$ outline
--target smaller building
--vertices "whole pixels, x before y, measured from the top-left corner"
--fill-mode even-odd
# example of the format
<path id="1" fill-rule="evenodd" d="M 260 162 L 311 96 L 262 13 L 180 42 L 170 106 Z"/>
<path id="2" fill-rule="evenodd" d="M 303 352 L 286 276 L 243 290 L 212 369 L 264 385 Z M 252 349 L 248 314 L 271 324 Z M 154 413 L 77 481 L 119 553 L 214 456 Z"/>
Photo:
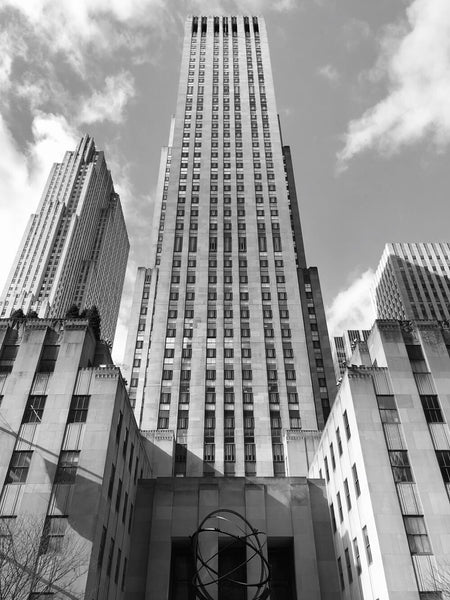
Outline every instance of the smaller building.
<path id="1" fill-rule="evenodd" d="M 331 345 L 333 362 L 336 378 L 338 381 L 343 376 L 348 362 L 352 355 L 354 349 L 357 342 L 362 341 L 366 341 L 370 333 L 370 330 L 346 330 L 342 336 L 335 336 Z"/>
<path id="2" fill-rule="evenodd" d="M 386 320 L 377 320 L 367 341 L 358 343 L 344 376 L 310 471 L 310 477 L 324 477 L 333 528 L 339 576 L 344 598 L 371 600 L 427 600 L 444 598 L 443 590 L 448 591 L 450 556 L 450 506 L 448 493 L 450 484 L 450 356 L 450 331 L 448 324 L 431 321 L 402 322 Z"/>
<path id="3" fill-rule="evenodd" d="M 2 319 L 0 323 L 0 536 L 11 535 L 11 543 L 16 543 L 23 534 L 38 541 L 33 564 L 45 565 L 48 556 L 59 552 L 61 558 L 51 560 L 62 570 L 60 561 L 71 559 L 77 564 L 58 580 L 38 568 L 38 582 L 23 578 L 29 598 L 42 597 L 33 594 L 45 590 L 47 598 L 83 598 L 101 600 L 123 598 L 138 480 L 152 475 L 143 441 L 138 431 L 120 371 L 112 363 L 108 347 L 96 340 L 86 320 Z M 30 569 L 29 556 L 24 556 L 24 569 Z"/>
<path id="4" fill-rule="evenodd" d="M 446 320 L 450 319 L 450 244 L 446 242 L 420 243 L 408 243 L 387 243 L 375 275 L 373 294 L 378 318 L 407 320 L 414 319 L 429 319 Z"/>

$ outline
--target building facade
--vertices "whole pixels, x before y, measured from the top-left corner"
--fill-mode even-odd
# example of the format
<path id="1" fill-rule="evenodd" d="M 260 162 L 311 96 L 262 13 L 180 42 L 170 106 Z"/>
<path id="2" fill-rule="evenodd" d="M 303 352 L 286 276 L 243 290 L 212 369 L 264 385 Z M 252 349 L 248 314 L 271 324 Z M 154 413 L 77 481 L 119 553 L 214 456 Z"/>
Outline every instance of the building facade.
<path id="1" fill-rule="evenodd" d="M 366 341 L 370 333 L 370 330 L 346 330 L 342 336 L 334 336 L 331 346 L 332 348 L 332 355 L 336 379 L 339 380 L 343 375 L 347 364 L 353 353 L 356 342 L 362 342 Z"/>
<path id="2" fill-rule="evenodd" d="M 449 499 L 450 477 L 450 413 L 449 409 L 450 387 L 450 333 L 447 324 L 428 321 L 402 322 L 391 320 L 377 320 L 367 341 L 359 343 L 344 376 L 310 471 L 310 476 L 325 478 L 334 536 L 340 582 L 344 598 L 371 600 L 437 600 L 447 597 L 450 559 L 450 506 Z"/>
<path id="3" fill-rule="evenodd" d="M 190 17 L 186 25 L 176 111 L 171 127 L 169 143 L 162 153 L 149 268 L 141 268 L 138 273 L 125 360 L 137 422 L 143 431 L 173 431 L 176 441 L 173 472 L 197 477 L 210 473 L 240 476 L 253 475 L 267 477 L 286 474 L 283 437 L 287 430 L 320 430 L 327 417 L 335 381 L 317 270 L 306 266 L 290 152 L 281 140 L 264 19 L 257 17 Z"/>
<path id="4" fill-rule="evenodd" d="M 417 319 L 446 320 L 450 319 L 450 246 L 447 242 L 419 243 L 408 243 L 390 243 L 386 245 L 375 276 L 373 294 L 378 318 L 385 319 L 398 319 L 402 320 Z"/>
<path id="5" fill-rule="evenodd" d="M 20 308 L 25 312 L 36 311 L 39 317 L 63 318 L 71 305 L 75 304 L 81 309 L 96 305 L 102 318 L 102 337 L 112 342 L 114 338 L 129 249 L 129 244 L 119 196 L 115 193 L 111 176 L 102 151 L 97 151 L 93 139 L 85 135 L 74 151 L 66 152 L 63 162 L 53 165 L 36 214 L 31 215 L 21 243 L 0 299 L 0 317 L 7 317 Z"/>
<path id="6" fill-rule="evenodd" d="M 17 558 L 16 570 L 11 573 L 0 552 L 0 581 L 3 594 L 17 600 L 37 598 L 55 599 L 76 598 L 94 600 L 123 598 L 130 553 L 130 539 L 138 480 L 152 476 L 143 440 L 139 433 L 119 369 L 112 364 L 108 348 L 96 340 L 86 320 L 2 320 L 0 324 L 0 544 L 7 543 L 9 535 Z M 8 596 L 11 577 L 21 585 Z"/>

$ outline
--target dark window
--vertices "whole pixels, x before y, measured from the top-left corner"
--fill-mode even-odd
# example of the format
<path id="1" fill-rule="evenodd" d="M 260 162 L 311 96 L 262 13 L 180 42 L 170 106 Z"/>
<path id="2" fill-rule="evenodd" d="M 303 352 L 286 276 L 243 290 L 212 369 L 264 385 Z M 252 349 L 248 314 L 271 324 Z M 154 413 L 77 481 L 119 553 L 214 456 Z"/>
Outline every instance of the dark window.
<path id="1" fill-rule="evenodd" d="M 46 400 L 46 396 L 42 396 L 32 395 L 28 399 L 23 418 L 23 423 L 41 423 L 44 409 Z"/>
<path id="2" fill-rule="evenodd" d="M 109 576 L 111 572 L 112 564 L 113 560 L 114 550 L 115 543 L 114 538 L 111 538 L 110 543 L 107 566 L 107 575 Z"/>
<path id="3" fill-rule="evenodd" d="M 17 355 L 18 350 L 20 345 L 5 345 L 2 350 L 0 357 L 0 372 L 11 372 L 12 370 L 14 361 Z"/>
<path id="4" fill-rule="evenodd" d="M 436 395 L 422 395 L 421 400 L 427 423 L 443 423 L 444 421 L 438 398 Z"/>
<path id="5" fill-rule="evenodd" d="M 59 345 L 44 344 L 39 363 L 37 370 L 39 372 L 53 372 L 58 355 L 59 349 Z"/>
<path id="6" fill-rule="evenodd" d="M 98 568 L 100 569 L 102 565 L 104 556 L 104 552 L 106 543 L 106 539 L 107 531 L 106 527 L 103 527 L 102 532 L 101 540 L 100 541 L 98 557 L 97 564 Z"/>
<path id="7" fill-rule="evenodd" d="M 450 450 L 436 450 L 436 455 L 441 472 L 443 479 L 445 483 L 450 483 Z"/>
<path id="8" fill-rule="evenodd" d="M 26 482 L 28 472 L 31 460 L 32 455 L 32 451 L 14 451 L 11 458 L 8 474 L 6 480 L 6 484 L 21 483 Z"/>
<path id="9" fill-rule="evenodd" d="M 111 472 L 108 487 L 108 498 L 111 498 L 112 496 L 113 486 L 114 486 L 115 474 L 116 468 L 114 464 L 113 464 L 111 468 Z"/>
<path id="10" fill-rule="evenodd" d="M 61 451 L 60 457 L 56 473 L 55 479 L 55 483 L 66 484 L 71 484 L 75 483 L 76 474 L 79 460 L 80 451 Z"/>
<path id="11" fill-rule="evenodd" d="M 426 528 L 423 516 L 405 516 L 404 519 L 405 529 L 407 534 L 408 542 L 411 554 L 415 555 L 420 554 L 432 554 L 430 542 L 426 530 Z"/>
<path id="12" fill-rule="evenodd" d="M 45 521 L 39 550 L 39 554 L 45 554 L 49 552 L 59 552 L 63 550 L 63 542 L 65 533 L 67 526 L 67 517 L 63 516 L 48 516 Z"/>
<path id="13" fill-rule="evenodd" d="M 380 412 L 380 415 L 382 423 L 399 423 L 400 421 L 396 405 L 394 395 L 378 395 L 377 400 Z"/>
<path id="14" fill-rule="evenodd" d="M 353 464 L 352 469 L 352 471 L 354 483 L 356 494 L 359 497 L 361 493 L 359 481 L 356 464 Z"/>
<path id="15" fill-rule="evenodd" d="M 344 552 L 345 556 L 346 566 L 348 579 L 350 584 L 352 583 L 353 579 L 353 577 L 351 565 L 350 556 L 348 548 L 346 548 Z"/>
<path id="16" fill-rule="evenodd" d="M 351 433 L 348 418 L 347 411 L 344 411 L 343 416 L 344 424 L 346 432 L 346 435 L 347 439 L 350 439 L 351 435 Z"/>
<path id="17" fill-rule="evenodd" d="M 81 422 L 83 423 L 86 422 L 88 409 L 89 405 L 89 395 L 76 395 L 72 397 L 68 418 L 68 423 Z"/>

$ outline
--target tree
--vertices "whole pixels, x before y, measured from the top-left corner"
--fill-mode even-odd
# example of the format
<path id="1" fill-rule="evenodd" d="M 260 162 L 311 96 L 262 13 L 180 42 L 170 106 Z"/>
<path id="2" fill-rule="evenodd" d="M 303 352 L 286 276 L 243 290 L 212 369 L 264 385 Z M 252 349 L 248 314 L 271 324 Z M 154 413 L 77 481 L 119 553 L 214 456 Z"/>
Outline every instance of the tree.
<path id="1" fill-rule="evenodd" d="M 84 598 L 82 579 L 87 572 L 89 560 L 89 553 L 85 542 L 80 540 L 72 530 L 68 530 L 67 517 L 53 517 L 41 518 L 31 515 L 23 515 L 16 517 L 0 517 L 0 600 L 43 600 L 51 598 L 63 598 L 80 599 Z"/>
<path id="2" fill-rule="evenodd" d="M 80 313 L 80 317 L 88 318 L 89 326 L 92 328 L 95 338 L 100 341 L 100 335 L 101 317 L 99 313 L 98 308 L 94 305 L 89 308 L 84 310 Z"/>
<path id="3" fill-rule="evenodd" d="M 37 312 L 33 310 L 29 310 L 26 315 L 26 318 L 29 319 L 36 319 L 38 318 L 38 314 Z"/>
<path id="4" fill-rule="evenodd" d="M 22 309 L 17 309 L 11 313 L 11 318 L 14 319 L 24 319 L 25 317 L 25 315 Z"/>
<path id="5" fill-rule="evenodd" d="M 65 315 L 66 318 L 78 318 L 80 317 L 80 313 L 79 308 L 76 304 L 72 304 L 67 311 Z"/>

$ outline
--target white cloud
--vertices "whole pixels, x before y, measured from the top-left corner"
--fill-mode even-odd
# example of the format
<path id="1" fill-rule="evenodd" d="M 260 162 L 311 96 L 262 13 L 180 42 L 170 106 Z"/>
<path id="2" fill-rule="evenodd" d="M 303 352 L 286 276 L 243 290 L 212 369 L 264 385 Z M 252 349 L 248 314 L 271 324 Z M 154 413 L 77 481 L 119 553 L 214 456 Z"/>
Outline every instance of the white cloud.
<path id="1" fill-rule="evenodd" d="M 334 66 L 330 64 L 326 64 L 321 67 L 317 70 L 318 75 L 327 80 L 331 83 L 335 84 L 339 81 L 340 77 L 338 70 Z"/>
<path id="2" fill-rule="evenodd" d="M 90 98 L 86 99 L 82 102 L 82 109 L 77 119 L 79 122 L 89 124 L 95 122 L 110 121 L 114 123 L 119 123 L 123 121 L 124 117 L 124 111 L 130 99 L 135 96 L 134 80 L 130 73 L 121 71 L 118 75 L 107 77 L 105 81 L 105 89 L 102 91 L 96 91 Z"/>
<path id="3" fill-rule="evenodd" d="M 350 329 L 370 329 L 375 319 L 375 312 L 372 301 L 370 290 L 374 275 L 373 271 L 369 269 L 356 278 L 346 289 L 341 290 L 326 309 L 328 327 L 330 336 L 335 336 L 342 335 L 343 331 Z"/>
<path id="4" fill-rule="evenodd" d="M 440 148 L 450 142 L 450 34 L 450 2 L 446 0 L 414 0 L 407 10 L 407 22 L 388 27 L 381 41 L 380 55 L 372 75 L 388 80 L 388 93 L 386 97 L 369 109 L 360 118 L 349 122 L 344 147 L 337 157 L 340 168 L 345 168 L 347 162 L 360 152 L 372 148 L 388 154 L 398 151 L 402 147 L 428 137 Z"/>
<path id="5" fill-rule="evenodd" d="M 64 119 L 51 114 L 40 113 L 35 118 L 32 125 L 33 139 L 25 152 L 19 150 L 4 119 L 0 115 L 0 221 L 1 227 L 0 250 L 2 258 L 0 262 L 0 289 L 2 289 L 10 268 L 12 264 L 30 214 L 36 209 L 52 164 L 62 159 L 66 150 L 76 145 L 76 133 L 69 127 Z"/>

